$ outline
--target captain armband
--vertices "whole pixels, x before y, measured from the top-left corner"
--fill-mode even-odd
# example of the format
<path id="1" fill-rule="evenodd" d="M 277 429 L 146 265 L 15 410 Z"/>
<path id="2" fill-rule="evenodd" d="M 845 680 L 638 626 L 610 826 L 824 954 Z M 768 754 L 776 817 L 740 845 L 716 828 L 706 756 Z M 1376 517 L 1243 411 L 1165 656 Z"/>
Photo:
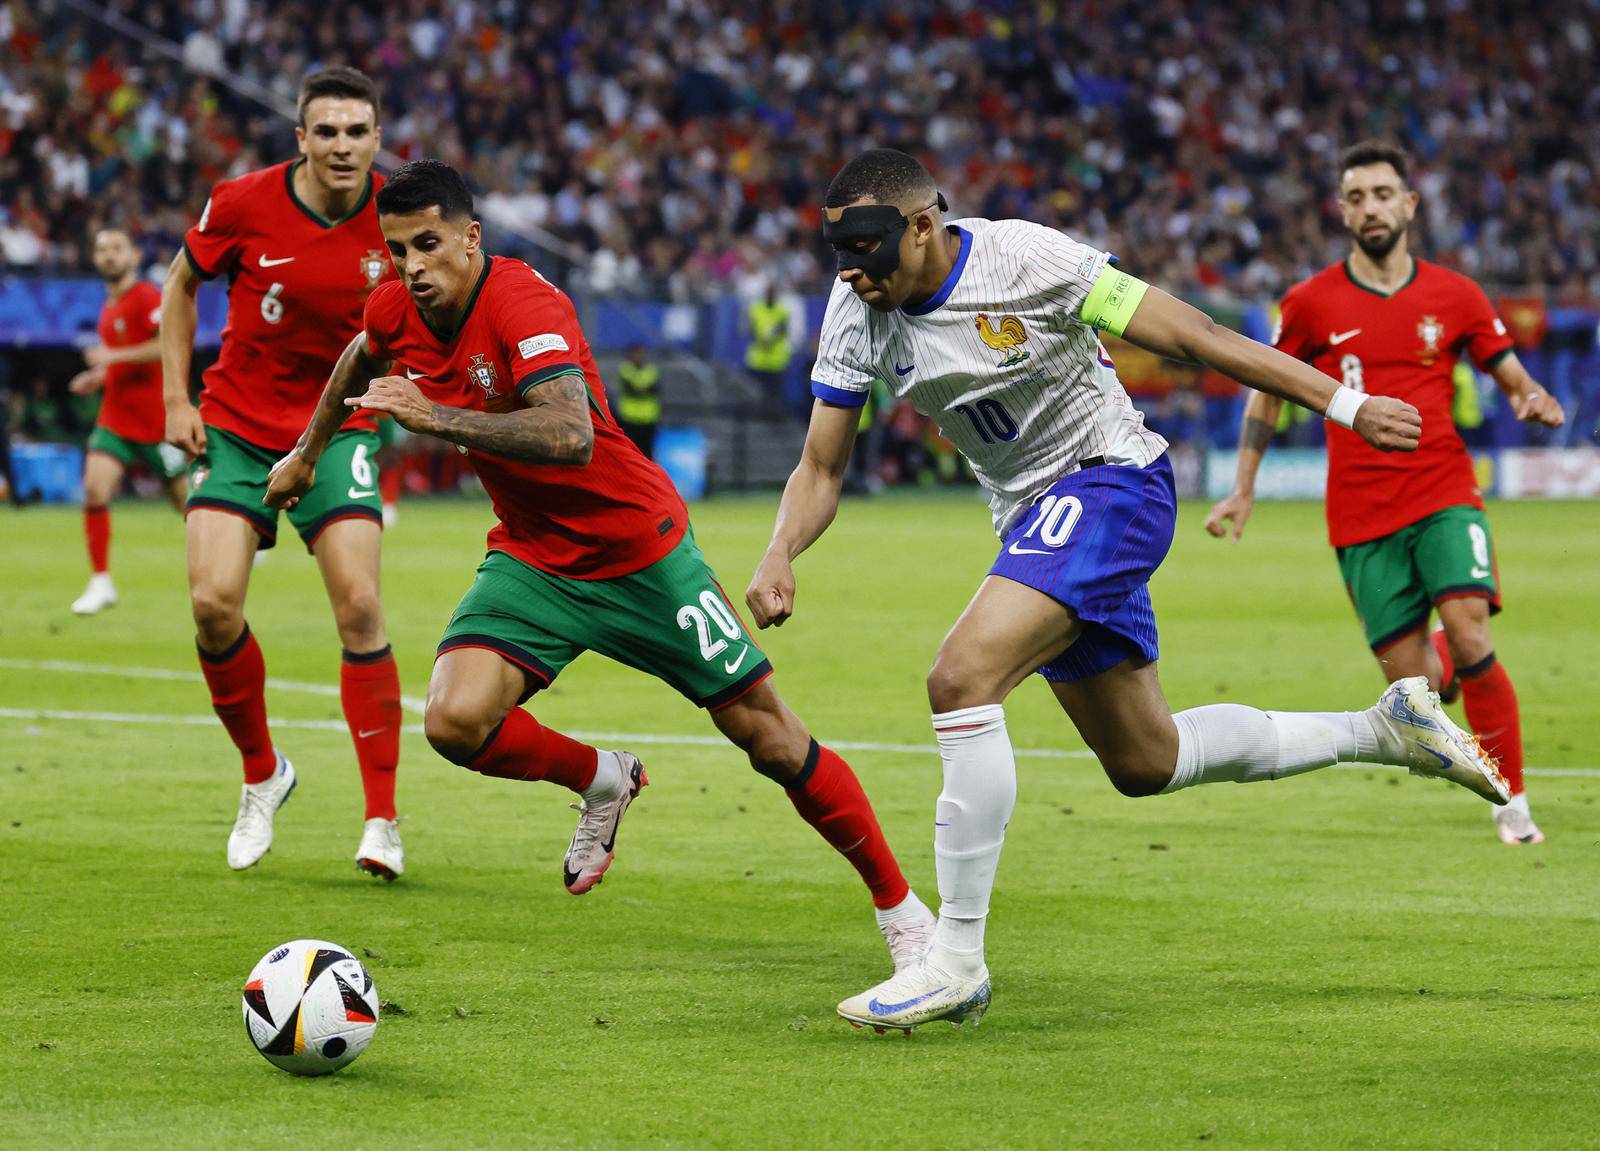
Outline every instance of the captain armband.
<path id="1" fill-rule="evenodd" d="M 1130 274 L 1108 266 L 1096 282 L 1080 310 L 1080 319 L 1089 327 L 1121 337 L 1148 289 L 1148 285 Z"/>

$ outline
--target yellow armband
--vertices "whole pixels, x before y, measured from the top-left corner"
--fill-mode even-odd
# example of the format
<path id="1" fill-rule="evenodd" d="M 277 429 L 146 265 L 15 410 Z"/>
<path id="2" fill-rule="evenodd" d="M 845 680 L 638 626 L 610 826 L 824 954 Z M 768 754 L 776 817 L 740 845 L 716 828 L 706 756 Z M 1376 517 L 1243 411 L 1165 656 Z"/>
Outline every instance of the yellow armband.
<path id="1" fill-rule="evenodd" d="M 1106 331 L 1117 337 L 1122 336 L 1149 286 L 1130 274 L 1108 266 L 1095 284 L 1080 310 L 1080 319 L 1087 325 L 1099 331 Z"/>

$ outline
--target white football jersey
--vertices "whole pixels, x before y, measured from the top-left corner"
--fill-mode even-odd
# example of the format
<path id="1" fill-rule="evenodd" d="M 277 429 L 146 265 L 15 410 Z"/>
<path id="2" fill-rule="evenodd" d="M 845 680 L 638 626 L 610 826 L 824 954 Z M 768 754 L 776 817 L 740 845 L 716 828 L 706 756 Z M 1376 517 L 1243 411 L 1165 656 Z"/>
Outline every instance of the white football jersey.
<path id="1" fill-rule="evenodd" d="M 989 495 L 995 529 L 1002 537 L 1014 518 L 1082 460 L 1101 456 L 1109 463 L 1144 467 L 1166 451 L 1167 441 L 1144 426 L 1143 416 L 1131 403 L 1096 332 L 1079 319 L 1080 309 L 1111 257 L 1057 231 L 1026 221 L 955 220 L 962 246 L 949 277 L 937 293 L 919 306 L 883 313 L 869 307 L 837 280 L 827 305 L 812 379 L 814 395 L 849 407 L 864 404 L 873 380 L 880 379 L 930 418 L 969 461 Z"/>

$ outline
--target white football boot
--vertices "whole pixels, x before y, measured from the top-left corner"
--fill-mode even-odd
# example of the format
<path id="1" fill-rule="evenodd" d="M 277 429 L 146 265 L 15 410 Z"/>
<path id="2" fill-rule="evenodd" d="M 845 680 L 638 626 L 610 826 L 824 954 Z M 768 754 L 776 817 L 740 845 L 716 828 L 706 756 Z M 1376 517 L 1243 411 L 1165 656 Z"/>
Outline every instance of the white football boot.
<path id="1" fill-rule="evenodd" d="M 909 1035 L 915 1026 L 946 1019 L 956 1026 L 969 1019 L 976 1028 L 991 1000 L 991 985 L 986 965 L 973 977 L 956 976 L 931 967 L 924 955 L 909 967 L 874 987 L 839 1003 L 837 1010 L 840 1018 L 856 1027 L 871 1026 L 879 1035 L 889 1029 L 900 1030 Z"/>
<path id="2" fill-rule="evenodd" d="M 253 866 L 271 847 L 274 817 L 277 811 L 289 798 L 297 784 L 296 774 L 290 762 L 281 752 L 276 752 L 278 768 L 270 778 L 258 784 L 247 783 L 242 786 L 239 810 L 228 843 L 227 855 L 230 868 L 239 871 Z"/>
<path id="3" fill-rule="evenodd" d="M 1412 775 L 1447 779 L 1500 806 L 1509 803 L 1510 790 L 1493 757 L 1483 750 L 1475 736 L 1457 726 L 1443 710 L 1437 693 L 1430 691 L 1426 676 L 1411 676 L 1391 683 L 1374 707 L 1366 713 L 1392 762 L 1409 767 Z"/>
<path id="4" fill-rule="evenodd" d="M 641 761 L 630 753 L 600 751 L 600 755 L 614 755 L 621 767 L 618 785 L 613 794 L 590 801 L 586 799 L 571 805 L 581 816 L 563 862 L 563 883 L 572 894 L 580 896 L 601 882 L 614 857 L 617 832 L 621 818 L 631 803 L 649 782 Z"/>
<path id="5" fill-rule="evenodd" d="M 376 817 L 365 821 L 363 834 L 355 858 L 358 868 L 371 875 L 392 882 L 404 873 L 404 854 L 397 821 Z"/>
<path id="6" fill-rule="evenodd" d="M 1506 806 L 1495 809 L 1493 814 L 1497 830 L 1502 843 L 1509 845 L 1530 845 L 1543 843 L 1546 839 L 1529 814 L 1526 792 L 1513 796 Z"/>
<path id="7" fill-rule="evenodd" d="M 931 944 L 938 918 L 912 893 L 906 898 L 914 905 L 907 909 L 908 915 L 878 925 L 888 947 L 895 974 L 899 973 L 921 960 Z"/>
<path id="8" fill-rule="evenodd" d="M 71 610 L 77 615 L 92 615 L 116 605 L 118 601 L 117 593 L 110 574 L 106 572 L 93 574 L 85 590 L 71 605 Z"/>

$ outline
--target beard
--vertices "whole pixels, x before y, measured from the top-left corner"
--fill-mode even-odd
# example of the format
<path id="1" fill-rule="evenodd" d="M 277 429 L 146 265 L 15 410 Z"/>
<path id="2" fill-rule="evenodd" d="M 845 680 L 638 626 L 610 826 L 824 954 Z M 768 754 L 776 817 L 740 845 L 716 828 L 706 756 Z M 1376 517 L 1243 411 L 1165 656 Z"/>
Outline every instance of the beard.
<path id="1" fill-rule="evenodd" d="M 97 266 L 96 270 L 101 279 L 108 284 L 114 284 L 126 276 L 132 269 L 134 265 L 128 265 L 113 269 L 108 269 Z"/>
<path id="2" fill-rule="evenodd" d="M 1357 244 L 1368 257 L 1376 261 L 1380 261 L 1387 257 L 1407 231 L 1403 224 L 1387 230 L 1377 236 L 1370 238 L 1357 233 L 1355 237 Z"/>

